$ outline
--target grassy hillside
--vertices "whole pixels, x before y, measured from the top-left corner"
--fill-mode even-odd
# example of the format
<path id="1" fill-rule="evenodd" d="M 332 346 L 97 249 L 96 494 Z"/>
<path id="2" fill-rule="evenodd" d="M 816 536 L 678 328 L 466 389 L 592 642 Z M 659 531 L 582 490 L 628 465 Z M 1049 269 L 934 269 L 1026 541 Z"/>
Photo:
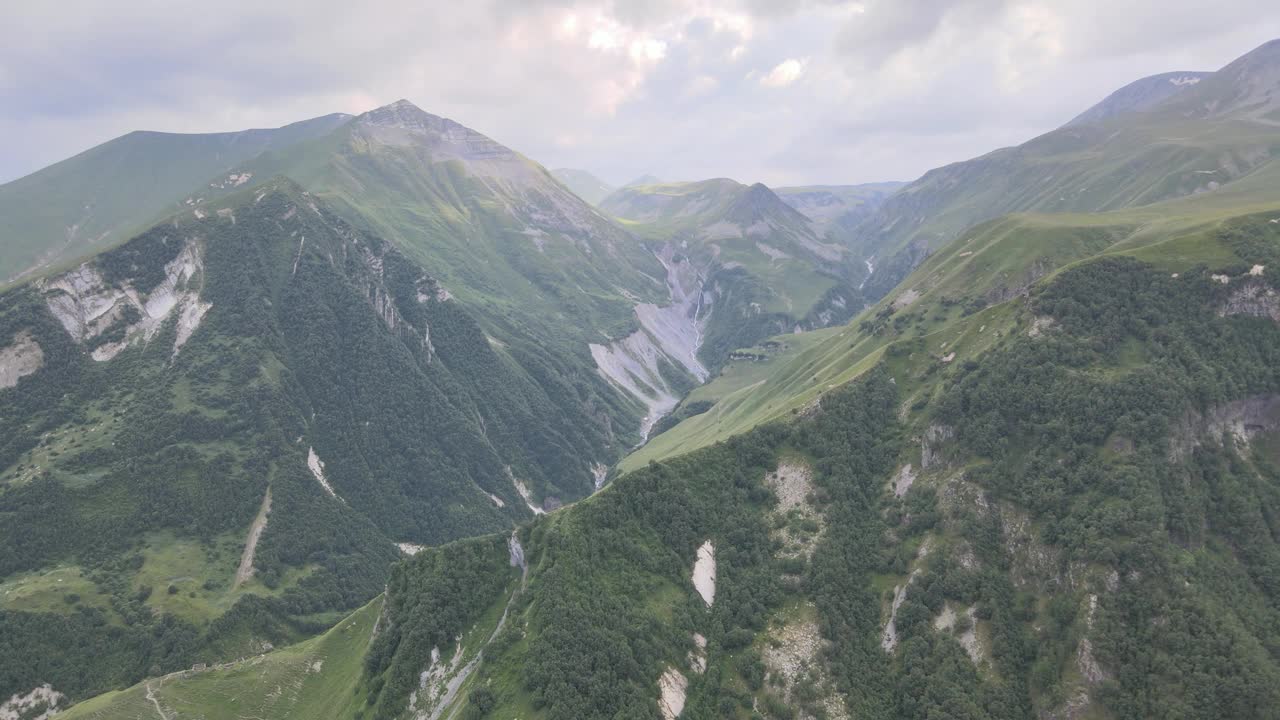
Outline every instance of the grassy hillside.
<path id="1" fill-rule="evenodd" d="M 998 336 L 1011 332 L 1015 310 L 1030 288 L 1066 267 L 1093 258 L 1117 255 L 1134 256 L 1174 273 L 1201 266 L 1238 275 L 1253 264 L 1251 250 L 1236 238 L 1237 229 L 1246 227 L 1272 238 L 1277 226 L 1269 221 L 1280 216 L 1275 184 L 1280 165 L 1270 164 L 1252 176 L 1214 192 L 1139 208 L 1096 214 L 1017 214 L 979 225 L 923 263 L 899 287 L 844 328 L 823 330 L 812 337 L 788 336 L 773 339 L 795 350 L 766 360 L 746 359 L 731 362 L 718 377 L 689 398 L 689 402 L 715 400 L 713 407 L 680 423 L 622 461 L 623 470 L 714 443 L 768 421 L 783 419 L 805 410 L 824 393 L 864 373 L 878 361 L 889 344 L 904 338 L 924 338 L 939 357 L 955 352 L 958 361 L 987 349 Z"/>
<path id="2" fill-rule="evenodd" d="M 170 212 L 170 208 L 186 199 L 196 200 L 206 193 L 243 182 L 239 175 L 229 177 L 230 168 L 262 152 L 323 135 L 351 119 L 349 115 L 333 114 L 276 129 L 204 134 L 134 132 L 98 146 L 35 173 L 0 186 L 0 286 L 30 272 L 57 267 L 122 242 Z"/>
<path id="3" fill-rule="evenodd" d="M 983 156 L 930 171 L 895 194 L 859 228 L 855 255 L 872 258 L 876 269 L 865 289 L 870 298 L 885 295 L 931 252 L 945 246 L 977 224 L 1014 212 L 1090 213 L 1132 208 L 1192 195 L 1210 194 L 1264 170 L 1280 152 L 1280 131 L 1271 117 L 1266 93 L 1280 81 L 1280 45 L 1269 43 L 1163 101 L 1057 129 L 1016 147 L 1000 149 Z"/>
<path id="4" fill-rule="evenodd" d="M 301 643 L 261 655 L 217 665 L 187 669 L 147 681 L 124 690 L 108 693 L 72 707 L 59 716 L 71 720 L 151 720 L 159 714 L 169 717 L 199 717 L 211 720 L 235 720 L 245 717 L 338 719 L 353 717 L 363 701 L 358 686 L 363 658 L 372 640 L 382 605 L 381 597 L 347 617 L 324 634 Z"/>

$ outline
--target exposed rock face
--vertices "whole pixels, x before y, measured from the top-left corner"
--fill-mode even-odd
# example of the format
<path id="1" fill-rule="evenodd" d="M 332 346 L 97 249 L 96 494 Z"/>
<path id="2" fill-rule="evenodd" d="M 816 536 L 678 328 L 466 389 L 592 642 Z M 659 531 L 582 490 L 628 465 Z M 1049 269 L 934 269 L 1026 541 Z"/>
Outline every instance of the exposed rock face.
<path id="1" fill-rule="evenodd" d="M 531 512 L 535 515 L 545 514 L 545 510 L 534 503 L 532 495 L 526 483 L 515 476 L 510 466 L 506 466 L 505 471 L 517 492 L 524 501 Z"/>
<path id="2" fill-rule="evenodd" d="M 313 448 L 309 448 L 308 453 L 307 464 L 310 471 L 328 495 L 332 497 L 337 497 L 336 493 L 324 475 L 324 463 L 319 458 Z"/>
<path id="3" fill-rule="evenodd" d="M 823 665 L 822 652 L 828 644 L 822 637 L 816 620 L 806 618 L 793 620 L 770 633 L 771 641 L 762 647 L 762 658 L 767 671 L 766 684 L 779 689 L 782 701 L 793 707 L 800 704 L 794 693 L 797 686 L 806 679 L 812 680 L 822 697 L 821 704 L 827 718 L 831 720 L 840 720 L 850 717 L 840 696 Z M 809 714 L 801 713 L 798 718 L 810 718 Z"/>
<path id="4" fill-rule="evenodd" d="M 893 598 L 890 609 L 890 616 L 882 633 L 881 644 L 884 651 L 892 653 L 896 647 L 898 640 L 896 629 L 896 615 L 901 605 L 904 601 L 908 585 L 914 577 L 914 573 L 905 584 L 895 586 Z"/>
<path id="5" fill-rule="evenodd" d="M 707 657 L 706 653 L 707 643 L 706 637 L 698 633 L 693 633 L 692 638 L 694 642 L 695 649 L 690 651 L 687 655 L 690 667 L 696 674 L 702 674 L 706 671 L 707 663 Z"/>
<path id="6" fill-rule="evenodd" d="M 1280 324 L 1280 293 L 1263 282 L 1255 281 L 1247 281 L 1233 291 L 1218 313 L 1221 317 L 1240 315 L 1268 318 Z"/>
<path id="7" fill-rule="evenodd" d="M 942 461 L 941 447 L 955 437 L 955 428 L 946 425 L 934 424 L 928 427 L 921 442 L 921 469 L 926 470 Z"/>
<path id="8" fill-rule="evenodd" d="M 912 464 L 906 463 L 894 476 L 891 481 L 891 488 L 895 497 L 902 497 L 910 488 L 916 478 L 916 474 L 913 469 Z"/>
<path id="9" fill-rule="evenodd" d="M 985 651 L 979 638 L 977 628 L 976 607 L 972 606 L 964 609 L 962 613 L 957 613 L 955 608 L 949 603 L 945 603 L 942 611 L 933 623 L 935 629 L 941 631 L 953 631 L 956 626 L 957 620 L 962 616 L 967 619 L 965 630 L 955 637 L 975 665 L 981 664 L 985 657 Z"/>
<path id="10" fill-rule="evenodd" d="M 771 531 L 771 536 L 781 544 L 776 555 L 784 558 L 811 557 L 826 530 L 825 516 L 810 501 L 815 489 L 812 480 L 812 471 L 807 465 L 793 461 L 781 462 L 776 471 L 766 475 L 765 482 L 774 492 L 778 501 L 770 514 L 775 523 L 775 529 Z M 815 533 L 808 530 L 803 525 L 811 523 L 817 524 Z"/>
<path id="11" fill-rule="evenodd" d="M 256 547 L 267 524 L 272 502 L 270 486 L 268 487 L 257 515 L 250 528 L 236 575 L 234 585 L 238 587 L 249 580 L 254 575 L 254 562 Z"/>
<path id="12" fill-rule="evenodd" d="M 59 712 L 61 704 L 66 700 L 66 696 L 55 690 L 47 683 L 33 689 L 25 694 L 15 694 L 6 701 L 0 705 L 0 720 L 47 720 L 55 716 Z"/>
<path id="13" fill-rule="evenodd" d="M 679 400 L 660 369 L 664 362 L 687 373 L 701 383 L 709 373 L 697 358 L 708 316 L 709 299 L 703 291 L 705 276 L 686 259 L 675 260 L 676 249 L 669 244 L 657 256 L 666 269 L 671 304 L 660 307 L 647 302 L 637 305 L 634 313 L 641 327 L 630 335 L 605 345 L 592 343 L 589 347 L 600 374 L 646 406 L 648 411 L 640 427 L 642 438 L 646 438 L 655 423 L 676 406 Z"/>
<path id="14" fill-rule="evenodd" d="M 1170 439 L 1169 457 L 1176 461 L 1186 457 L 1207 438 L 1215 440 L 1228 439 L 1240 444 L 1248 443 L 1255 435 L 1280 428 L 1280 395 L 1261 395 L 1216 406 L 1203 413 L 1191 410 L 1177 423 Z"/>
<path id="15" fill-rule="evenodd" d="M 715 549 L 711 541 L 707 540 L 698 548 L 696 561 L 693 568 L 692 581 L 695 589 L 708 607 L 713 606 L 716 587 L 716 572 Z"/>
<path id="16" fill-rule="evenodd" d="M 10 345 L 0 348 L 0 389 L 16 386 L 19 380 L 38 371 L 44 364 L 44 352 L 29 331 L 24 330 L 14 336 Z"/>
<path id="17" fill-rule="evenodd" d="M 674 668 L 668 667 L 659 680 L 660 697 L 659 708 L 664 720 L 675 720 L 682 712 L 685 704 L 688 681 L 686 677 Z"/>
<path id="18" fill-rule="evenodd" d="M 200 301 L 198 284 L 203 272 L 201 244 L 193 239 L 187 239 L 178 255 L 165 265 L 163 281 L 144 294 L 125 281 L 117 285 L 109 283 L 92 263 L 88 263 L 41 283 L 49 309 L 76 342 L 88 343 L 120 322 L 128 322 L 122 340 L 103 343 L 93 349 L 91 355 L 97 361 L 109 361 L 136 340 L 150 341 L 176 310 L 178 316 L 173 355 L 190 339 L 211 306 Z M 130 311 L 136 319 L 127 321 Z"/>

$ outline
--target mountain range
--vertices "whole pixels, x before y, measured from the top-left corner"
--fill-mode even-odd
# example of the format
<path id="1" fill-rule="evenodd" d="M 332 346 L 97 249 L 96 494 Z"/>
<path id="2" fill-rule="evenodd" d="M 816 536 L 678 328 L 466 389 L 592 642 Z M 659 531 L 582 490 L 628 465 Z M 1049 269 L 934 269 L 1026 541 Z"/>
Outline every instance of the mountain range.
<path id="1" fill-rule="evenodd" d="M 609 187 L 581 171 L 551 171 L 496 141 L 402 100 L 357 116 L 332 115 L 270 131 L 191 136 L 133 133 L 0 188 L 0 390 L 0 699 L 0 717 L 137 718 L 893 718 L 1267 718 L 1280 706 L 1280 384 L 1280 41 L 1271 41 L 1214 73 L 1173 72 L 1130 83 L 1060 128 L 1020 145 L 933 170 L 911 183 L 775 188 L 723 178 Z"/>

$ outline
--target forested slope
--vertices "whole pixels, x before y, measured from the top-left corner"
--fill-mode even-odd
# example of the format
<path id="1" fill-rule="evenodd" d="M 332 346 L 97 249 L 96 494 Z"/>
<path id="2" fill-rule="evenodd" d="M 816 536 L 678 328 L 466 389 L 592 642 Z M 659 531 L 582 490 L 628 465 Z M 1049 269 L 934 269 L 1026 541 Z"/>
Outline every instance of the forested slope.
<path id="1" fill-rule="evenodd" d="M 385 242 L 350 227 L 293 183 L 282 179 L 184 214 L 66 274 L 49 277 L 0 295 L 1 388 L 0 567 L 4 593 L 0 696 L 45 683 L 76 698 L 187 664 L 241 654 L 319 631 L 335 617 L 315 614 L 355 608 L 382 590 L 397 543 L 424 545 L 506 528 L 558 499 L 591 493 L 596 467 L 616 452 L 608 424 L 626 422 L 630 412 L 602 379 L 531 358 L 520 345 L 492 343 L 469 313 L 432 278 Z M 257 515 L 266 528 L 249 531 Z"/>
<path id="2" fill-rule="evenodd" d="M 468 683 L 469 717 L 671 717 L 674 687 L 682 690 L 680 717 L 1208 717 L 1267 717 L 1276 704 L 1279 673 L 1276 512 L 1280 509 L 1280 337 L 1272 276 L 1243 274 L 1222 283 L 1204 269 L 1175 276 L 1123 257 L 1084 264 L 1037 288 L 994 347 L 962 361 L 944 361 L 921 339 L 895 343 L 875 370 L 845 389 L 826 394 L 810 419 L 766 427 L 687 456 L 633 471 L 590 500 L 541 519 L 521 535 L 530 570 L 528 588 Z M 714 592 L 709 599 L 692 578 L 708 543 L 715 559 Z M 380 704 L 372 717 L 400 717 L 404 708 Z M 377 684 L 387 671 L 373 663 L 367 681 Z M 440 563 L 441 557 L 416 557 L 410 564 Z"/>

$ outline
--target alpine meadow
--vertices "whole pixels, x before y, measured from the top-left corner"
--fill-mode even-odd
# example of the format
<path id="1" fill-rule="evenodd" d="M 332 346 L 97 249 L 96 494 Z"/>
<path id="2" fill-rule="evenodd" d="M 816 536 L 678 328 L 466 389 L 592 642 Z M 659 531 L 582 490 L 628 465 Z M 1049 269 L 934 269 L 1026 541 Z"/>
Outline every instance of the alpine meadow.
<path id="1" fill-rule="evenodd" d="M 245 3 L 184 14 L 130 1 L 113 8 L 15 8 L 16 29 L 0 32 L 0 268 L 0 720 L 1092 720 L 1280 718 L 1280 39 L 1274 8 L 1248 0 L 1203 9 L 1133 0 L 1098 30 L 1100 6 L 997 0 L 890 3 L 627 2 L 314 4 L 299 12 Z"/>

